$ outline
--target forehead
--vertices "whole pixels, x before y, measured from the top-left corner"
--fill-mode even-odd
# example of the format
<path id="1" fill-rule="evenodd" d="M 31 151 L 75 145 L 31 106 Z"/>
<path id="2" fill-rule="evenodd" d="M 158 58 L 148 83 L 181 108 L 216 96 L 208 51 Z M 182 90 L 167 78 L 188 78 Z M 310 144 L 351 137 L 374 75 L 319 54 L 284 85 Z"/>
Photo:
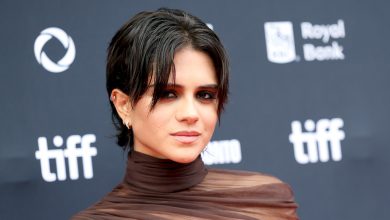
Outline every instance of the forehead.
<path id="1" fill-rule="evenodd" d="M 169 82 L 174 82 L 180 84 L 190 82 L 195 83 L 195 82 L 199 83 L 216 84 L 217 82 L 216 72 L 213 61 L 207 53 L 194 49 L 190 47 L 186 47 L 179 50 L 175 53 L 174 60 L 174 74 L 170 73 Z"/>

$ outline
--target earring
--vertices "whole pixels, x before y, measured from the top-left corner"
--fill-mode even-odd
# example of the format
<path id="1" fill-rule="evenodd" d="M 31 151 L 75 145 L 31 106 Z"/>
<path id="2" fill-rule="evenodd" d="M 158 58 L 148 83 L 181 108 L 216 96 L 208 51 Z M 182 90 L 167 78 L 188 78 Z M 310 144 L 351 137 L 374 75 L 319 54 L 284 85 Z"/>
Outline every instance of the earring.
<path id="1" fill-rule="evenodd" d="M 127 120 L 123 120 L 123 124 L 129 129 L 131 128 L 131 124 L 130 126 L 129 123 Z"/>

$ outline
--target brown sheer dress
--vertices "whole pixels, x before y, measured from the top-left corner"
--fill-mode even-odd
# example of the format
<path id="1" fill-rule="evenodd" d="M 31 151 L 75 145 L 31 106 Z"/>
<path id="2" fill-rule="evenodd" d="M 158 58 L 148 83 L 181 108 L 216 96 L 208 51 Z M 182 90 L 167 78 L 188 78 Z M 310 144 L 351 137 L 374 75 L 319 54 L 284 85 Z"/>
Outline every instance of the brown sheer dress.
<path id="1" fill-rule="evenodd" d="M 159 159 L 137 152 L 133 151 L 129 154 L 126 174 L 123 182 L 116 187 L 99 202 L 74 216 L 73 220 L 104 219 L 116 220 L 123 219 L 154 220 L 182 220 L 186 219 L 213 220 L 255 220 L 298 219 L 296 212 L 297 205 L 294 201 L 293 195 L 289 186 L 274 177 L 258 173 L 250 172 L 210 169 L 205 167 L 200 157 L 192 163 L 186 164 L 180 164 L 164 159 Z"/>

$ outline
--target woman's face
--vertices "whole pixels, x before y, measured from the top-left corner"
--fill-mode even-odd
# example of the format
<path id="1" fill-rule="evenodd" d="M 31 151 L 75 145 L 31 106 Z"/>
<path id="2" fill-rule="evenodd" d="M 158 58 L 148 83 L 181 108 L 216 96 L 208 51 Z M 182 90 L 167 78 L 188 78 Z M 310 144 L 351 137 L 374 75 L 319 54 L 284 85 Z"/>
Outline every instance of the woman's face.
<path id="1" fill-rule="evenodd" d="M 187 47 L 180 50 L 175 53 L 174 62 L 176 74 L 175 87 L 173 84 L 174 79 L 170 78 L 163 97 L 159 100 L 155 107 L 150 112 L 150 108 L 153 92 L 153 85 L 148 90 L 131 110 L 130 114 L 130 118 L 134 136 L 134 150 L 149 155 L 159 158 L 168 159 L 181 163 L 188 163 L 195 160 L 210 140 L 215 128 L 216 123 L 218 119 L 217 110 L 218 105 L 216 72 L 211 58 L 205 53 Z"/>

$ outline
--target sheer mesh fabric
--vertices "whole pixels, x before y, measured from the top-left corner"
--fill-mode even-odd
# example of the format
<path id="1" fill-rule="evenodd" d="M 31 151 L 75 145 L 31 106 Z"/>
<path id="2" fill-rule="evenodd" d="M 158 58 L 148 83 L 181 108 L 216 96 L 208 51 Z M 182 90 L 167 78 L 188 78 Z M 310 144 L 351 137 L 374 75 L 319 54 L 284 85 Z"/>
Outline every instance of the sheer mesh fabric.
<path id="1" fill-rule="evenodd" d="M 158 159 L 137 152 L 133 152 L 129 155 L 127 171 L 124 181 L 115 188 L 98 203 L 76 215 L 71 219 L 107 219 L 172 220 L 194 219 L 205 220 L 227 220 L 232 219 L 253 220 L 257 219 L 268 220 L 286 219 L 291 220 L 298 219 L 296 212 L 297 205 L 294 201 L 293 195 L 289 186 L 274 177 L 258 173 L 252 172 L 212 169 L 206 170 L 200 157 L 190 164 L 180 164 L 167 160 Z"/>

